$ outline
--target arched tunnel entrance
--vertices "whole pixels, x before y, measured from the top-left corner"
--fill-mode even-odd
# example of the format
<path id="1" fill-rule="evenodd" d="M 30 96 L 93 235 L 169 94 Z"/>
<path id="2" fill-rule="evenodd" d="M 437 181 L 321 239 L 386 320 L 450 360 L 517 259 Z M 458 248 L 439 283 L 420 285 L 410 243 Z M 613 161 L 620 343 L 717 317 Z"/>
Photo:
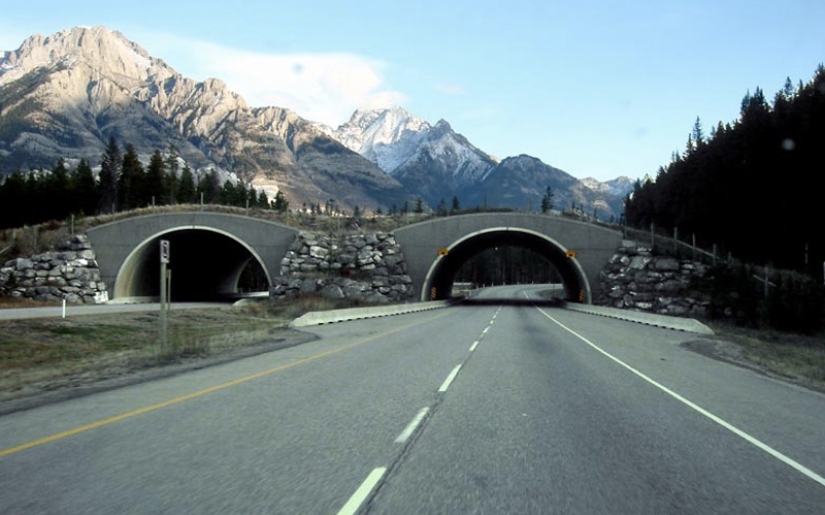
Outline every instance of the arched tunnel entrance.
<path id="1" fill-rule="evenodd" d="M 561 245 L 545 235 L 524 229 L 500 228 L 483 231 L 468 235 L 454 243 L 433 263 L 427 276 L 422 294 L 422 300 L 434 299 L 441 300 L 449 298 L 457 275 L 464 265 L 474 258 L 491 249 L 504 248 L 518 248 L 527 250 L 544 260 L 548 267 L 553 267 L 546 276 L 552 279 L 557 277 L 563 285 L 565 299 L 572 302 L 590 302 L 590 288 L 583 270 Z M 510 280 L 518 275 L 502 273 L 501 277 Z"/>
<path id="2" fill-rule="evenodd" d="M 171 300 L 179 302 L 220 301 L 229 300 L 250 292 L 268 291 L 270 280 L 260 258 L 249 247 L 228 234 L 208 228 L 186 228 L 159 233 L 144 241 L 132 251 L 119 270 L 115 284 L 115 298 L 157 299 L 160 293 L 160 240 L 168 240 L 170 245 L 169 269 L 171 280 Z"/>

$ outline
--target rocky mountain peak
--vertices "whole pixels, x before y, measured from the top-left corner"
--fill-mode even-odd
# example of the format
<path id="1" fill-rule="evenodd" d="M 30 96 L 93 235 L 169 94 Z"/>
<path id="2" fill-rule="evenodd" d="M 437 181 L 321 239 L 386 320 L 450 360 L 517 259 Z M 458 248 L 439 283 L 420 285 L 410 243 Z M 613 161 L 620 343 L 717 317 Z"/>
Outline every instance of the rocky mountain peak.
<path id="1" fill-rule="evenodd" d="M 84 65 L 95 71 L 98 76 L 117 75 L 143 80 L 169 69 L 161 60 L 152 58 L 144 49 L 118 32 L 102 27 L 77 27 L 62 31 L 50 36 L 34 35 L 25 40 L 16 51 L 7 52 L 0 68 L 0 83 L 7 83 L 23 76 L 39 68 L 46 68 L 60 66 L 69 69 Z"/>

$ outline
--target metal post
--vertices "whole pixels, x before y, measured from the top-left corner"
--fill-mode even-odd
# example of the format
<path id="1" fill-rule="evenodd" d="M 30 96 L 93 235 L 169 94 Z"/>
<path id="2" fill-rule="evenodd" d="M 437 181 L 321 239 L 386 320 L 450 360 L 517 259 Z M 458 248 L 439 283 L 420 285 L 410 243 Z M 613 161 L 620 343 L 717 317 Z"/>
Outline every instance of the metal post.
<path id="1" fill-rule="evenodd" d="M 692 235 L 692 259 L 695 263 L 696 259 L 696 249 L 697 251 L 696 244 L 696 237 L 694 232 Z"/>
<path id="2" fill-rule="evenodd" d="M 167 344 L 167 314 L 166 305 L 167 283 L 167 262 L 161 262 L 160 276 L 160 322 L 161 344 L 161 349 L 165 349 Z"/>

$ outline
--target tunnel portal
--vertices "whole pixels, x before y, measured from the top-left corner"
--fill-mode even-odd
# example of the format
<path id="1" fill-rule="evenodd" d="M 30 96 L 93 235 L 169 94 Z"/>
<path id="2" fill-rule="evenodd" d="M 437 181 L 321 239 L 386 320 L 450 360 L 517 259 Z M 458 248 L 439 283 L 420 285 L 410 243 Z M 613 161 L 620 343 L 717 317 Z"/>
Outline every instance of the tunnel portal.
<path id="1" fill-rule="evenodd" d="M 508 228 L 510 229 L 493 229 L 469 235 L 443 250 L 430 268 L 422 295 L 422 300 L 431 299 L 440 300 L 449 298 L 456 275 L 463 265 L 473 257 L 489 249 L 508 246 L 526 248 L 545 258 L 560 276 L 563 285 L 566 300 L 580 302 L 589 300 L 589 287 L 583 272 L 562 246 L 546 236 L 527 230 Z"/>
<path id="2" fill-rule="evenodd" d="M 137 299 L 158 298 L 160 290 L 160 240 L 168 240 L 170 245 L 169 263 L 171 300 L 179 302 L 227 301 L 253 291 L 267 291 L 270 283 L 268 274 L 260 258 L 251 250 L 237 239 L 216 230 L 187 228 L 169 231 L 153 236 L 134 249 L 122 265 L 116 279 L 115 297 Z"/>

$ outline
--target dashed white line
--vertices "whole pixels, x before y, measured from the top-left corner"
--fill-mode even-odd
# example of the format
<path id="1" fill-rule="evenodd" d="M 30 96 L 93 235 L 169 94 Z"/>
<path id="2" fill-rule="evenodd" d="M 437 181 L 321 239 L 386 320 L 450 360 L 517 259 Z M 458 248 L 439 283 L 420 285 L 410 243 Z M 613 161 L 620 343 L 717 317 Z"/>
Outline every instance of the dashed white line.
<path id="1" fill-rule="evenodd" d="M 426 416 L 429 411 L 429 407 L 425 407 L 420 410 L 409 424 L 395 440 L 396 443 L 405 443 L 410 437 L 414 432 L 418 426 L 423 420 Z"/>
<path id="2" fill-rule="evenodd" d="M 489 326 L 483 330 L 482 333 L 483 335 L 487 333 L 490 328 Z"/>
<path id="3" fill-rule="evenodd" d="M 473 352 L 477 347 L 479 344 L 479 340 L 476 340 L 471 346 L 469 349 L 469 352 Z"/>
<path id="4" fill-rule="evenodd" d="M 386 471 L 386 467 L 380 467 L 373 470 L 364 481 L 343 507 L 339 510 L 338 515 L 354 515 L 358 510 L 371 492 L 381 479 Z"/>
<path id="5" fill-rule="evenodd" d="M 704 416 L 760 449 L 796 470 L 821 485 L 825 487 L 825 478 L 745 432 L 661 384 L 612 355 L 573 330 L 569 328 L 542 310 L 537 308 L 543 315 L 605 356 L 628 370 L 640 378 L 659 389 Z"/>
<path id="6" fill-rule="evenodd" d="M 457 375 L 462 365 L 457 365 L 451 372 L 443 383 L 438 390 L 438 392 L 446 392 L 450 385 L 453 381 Z"/>

